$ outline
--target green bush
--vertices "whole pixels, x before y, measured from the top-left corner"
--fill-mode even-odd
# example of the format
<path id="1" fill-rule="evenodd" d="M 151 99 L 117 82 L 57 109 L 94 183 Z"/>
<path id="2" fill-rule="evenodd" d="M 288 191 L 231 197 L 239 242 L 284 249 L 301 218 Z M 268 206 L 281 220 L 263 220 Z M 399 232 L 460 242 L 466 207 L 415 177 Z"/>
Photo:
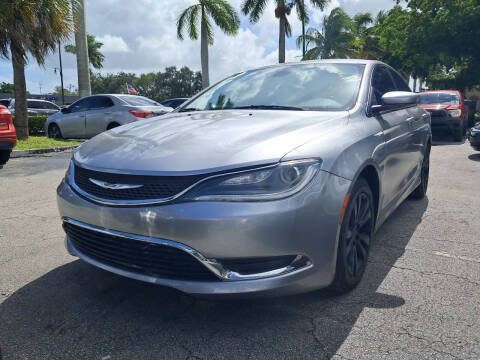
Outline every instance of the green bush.
<path id="1" fill-rule="evenodd" d="M 43 134 L 44 132 L 44 126 L 48 116 L 44 115 L 36 115 L 32 116 L 28 116 L 29 130 L 29 135 L 36 135 Z"/>
<path id="2" fill-rule="evenodd" d="M 29 128 L 29 133 L 30 135 L 34 135 L 39 134 L 44 132 L 44 126 L 48 116 L 42 115 L 37 115 L 35 116 L 28 116 Z"/>

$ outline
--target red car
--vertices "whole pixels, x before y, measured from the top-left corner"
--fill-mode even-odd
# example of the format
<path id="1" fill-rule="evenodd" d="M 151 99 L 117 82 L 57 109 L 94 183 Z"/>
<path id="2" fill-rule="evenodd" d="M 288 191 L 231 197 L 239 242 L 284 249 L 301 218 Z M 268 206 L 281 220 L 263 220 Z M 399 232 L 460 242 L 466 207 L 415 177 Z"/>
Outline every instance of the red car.
<path id="1" fill-rule="evenodd" d="M 448 129 L 452 134 L 455 141 L 461 141 L 466 132 L 468 126 L 469 110 L 468 106 L 464 104 L 464 99 L 461 93 L 455 90 L 438 90 L 434 91 L 420 92 L 419 104 L 422 108 L 430 112 L 431 116 L 431 124 L 432 130 L 439 129 Z"/>
<path id="2" fill-rule="evenodd" d="M 16 146 L 17 139 L 16 134 L 15 128 L 12 119 L 12 115 L 10 111 L 4 106 L 0 104 L 0 165 L 4 164 L 9 160 L 12 149 Z"/>

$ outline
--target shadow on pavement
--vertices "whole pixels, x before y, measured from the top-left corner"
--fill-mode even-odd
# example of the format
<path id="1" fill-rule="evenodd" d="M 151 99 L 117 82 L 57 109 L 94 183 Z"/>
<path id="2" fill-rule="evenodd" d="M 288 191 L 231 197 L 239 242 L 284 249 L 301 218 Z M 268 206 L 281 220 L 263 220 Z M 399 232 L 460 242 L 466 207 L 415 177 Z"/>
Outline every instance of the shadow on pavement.
<path id="1" fill-rule="evenodd" d="M 444 130 L 434 130 L 436 131 L 432 131 L 432 144 L 433 146 L 444 145 L 462 145 L 466 142 L 466 138 L 465 135 L 461 141 L 454 141 L 453 138 L 452 134 L 448 131 Z"/>
<path id="2" fill-rule="evenodd" d="M 468 160 L 469 158 L 470 160 L 480 162 L 480 153 L 475 153 L 477 154 L 472 154 L 468 156 Z"/>
<path id="3" fill-rule="evenodd" d="M 363 280 L 357 289 L 346 295 L 334 296 L 325 290 L 312 293 L 281 298 L 254 300 L 228 300 L 216 301 L 193 298 L 170 289 L 123 278 L 97 269 L 77 260 L 57 268 L 29 283 L 8 297 L 0 306 L 0 345 L 4 358 L 51 358 L 64 359 L 77 358 L 100 359 L 104 358 L 119 359 L 163 358 L 167 359 L 210 358 L 262 358 L 276 359 L 289 358 L 316 359 L 331 358 L 349 335 L 364 308 L 388 309 L 401 306 L 406 302 L 403 298 L 391 295 L 379 288 L 397 259 L 402 256 L 428 205 L 428 199 L 418 201 L 408 200 L 399 208 L 378 232 L 370 253 L 370 262 Z"/>

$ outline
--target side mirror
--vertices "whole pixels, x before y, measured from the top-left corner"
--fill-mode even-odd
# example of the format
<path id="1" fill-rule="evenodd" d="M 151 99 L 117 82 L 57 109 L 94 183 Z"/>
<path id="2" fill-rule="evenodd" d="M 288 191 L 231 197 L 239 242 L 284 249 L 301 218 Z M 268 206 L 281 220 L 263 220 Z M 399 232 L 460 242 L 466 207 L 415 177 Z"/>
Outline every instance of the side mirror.
<path id="1" fill-rule="evenodd" d="M 417 104 L 419 99 L 419 94 L 411 92 L 399 91 L 394 91 L 386 93 L 382 96 L 382 105 L 375 105 L 371 106 L 371 111 L 373 114 L 377 114 L 382 111 L 389 110 L 393 110 L 400 107 Z"/>
<path id="2" fill-rule="evenodd" d="M 382 96 L 382 101 L 384 105 L 412 105 L 417 104 L 419 99 L 419 95 L 415 93 L 411 92 L 397 91 L 393 91 L 387 93 Z"/>

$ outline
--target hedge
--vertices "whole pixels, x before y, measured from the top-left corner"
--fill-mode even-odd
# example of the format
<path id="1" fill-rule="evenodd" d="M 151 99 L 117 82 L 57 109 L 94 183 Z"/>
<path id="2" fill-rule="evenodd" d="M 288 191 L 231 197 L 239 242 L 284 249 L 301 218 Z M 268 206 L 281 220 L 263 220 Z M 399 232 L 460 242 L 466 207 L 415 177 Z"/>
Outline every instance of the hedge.
<path id="1" fill-rule="evenodd" d="M 44 132 L 44 126 L 48 116 L 44 115 L 34 115 L 32 116 L 28 116 L 29 130 L 29 135 L 36 135 L 43 134 Z"/>

